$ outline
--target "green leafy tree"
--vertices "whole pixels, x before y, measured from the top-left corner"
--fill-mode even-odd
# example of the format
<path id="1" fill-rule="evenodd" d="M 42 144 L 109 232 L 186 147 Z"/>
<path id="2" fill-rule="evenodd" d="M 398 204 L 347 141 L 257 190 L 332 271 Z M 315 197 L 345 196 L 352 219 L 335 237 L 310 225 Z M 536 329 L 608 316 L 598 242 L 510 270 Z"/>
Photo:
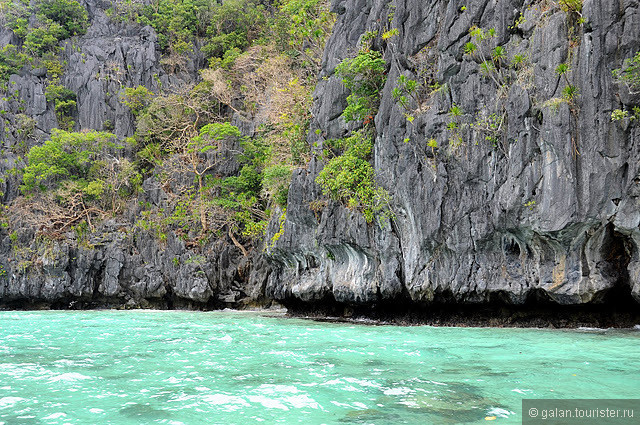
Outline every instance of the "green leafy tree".
<path id="1" fill-rule="evenodd" d="M 201 49 L 207 57 L 223 57 L 225 52 L 234 48 L 245 50 L 255 40 L 260 37 L 267 22 L 267 13 L 264 6 L 255 0 L 227 0 L 213 10 L 211 18 L 211 24 L 207 30 L 207 44 Z"/>
<path id="2" fill-rule="evenodd" d="M 364 121 L 367 123 L 372 122 L 380 102 L 380 93 L 386 80 L 386 63 L 379 52 L 366 49 L 360 51 L 355 58 L 349 58 L 342 61 L 336 68 L 336 74 L 341 78 L 344 86 L 352 92 L 347 98 L 347 106 L 342 115 L 346 121 Z"/>
<path id="3" fill-rule="evenodd" d="M 73 91 L 66 88 L 60 84 L 60 80 L 56 78 L 48 85 L 45 91 L 45 95 L 48 102 L 54 102 L 54 107 L 58 121 L 60 127 L 65 130 L 71 130 L 75 124 L 72 118 L 77 105 L 77 100 L 76 95 Z"/>
<path id="4" fill-rule="evenodd" d="M 32 147 L 27 155 L 27 165 L 23 170 L 22 192 L 29 195 L 28 200 L 32 209 L 37 217 L 37 222 L 49 236 L 61 237 L 68 228 L 82 222 L 93 230 L 92 219 L 118 213 L 124 205 L 127 198 L 136 194 L 140 187 L 142 178 L 130 161 L 121 155 L 124 144 L 116 140 L 113 134 L 93 131 L 78 133 L 54 129 L 50 140 L 39 146 Z"/>
<path id="5" fill-rule="evenodd" d="M 150 90 L 143 86 L 140 85 L 135 88 L 131 88 L 129 87 L 125 88 L 121 98 L 123 103 L 130 109 L 134 116 L 138 116 L 142 112 L 149 106 L 154 95 Z"/>
<path id="6" fill-rule="evenodd" d="M 344 152 L 330 159 L 318 176 L 316 181 L 322 189 L 325 196 L 345 203 L 349 208 L 356 209 L 362 212 L 367 222 L 371 222 L 377 213 L 383 212 L 385 216 L 389 216 L 389 196 L 388 192 L 376 184 L 374 170 L 369 161 L 373 147 L 372 137 L 363 131 L 357 131 L 347 138 L 332 142 L 333 147 Z"/>
<path id="7" fill-rule="evenodd" d="M 55 36 L 60 40 L 68 38 L 77 35 L 84 35 L 88 26 L 88 15 L 86 10 L 77 0 L 40 0 L 36 7 L 37 13 L 59 25 L 61 28 Z"/>
<path id="8" fill-rule="evenodd" d="M 20 53 L 15 45 L 9 44 L 0 49 L 0 82 L 7 81 L 11 75 L 17 73 L 22 67 L 26 61 L 25 55 Z"/>
<path id="9" fill-rule="evenodd" d="M 122 146 L 115 143 L 115 136 L 109 133 L 92 131 L 84 133 L 71 133 L 66 131 L 54 129 L 50 140 L 39 146 L 32 147 L 27 156 L 27 165 L 23 171 L 23 184 L 20 188 L 24 194 L 40 190 L 56 189 L 62 180 L 68 179 L 75 180 L 84 180 L 88 178 L 90 169 L 103 151 L 107 148 L 117 149 Z"/>
<path id="10" fill-rule="evenodd" d="M 321 60 L 326 39 L 335 21 L 335 16 L 330 12 L 326 2 L 319 0 L 283 0 L 279 7 L 280 17 L 279 23 L 287 30 L 285 38 L 289 47 L 293 49 L 296 54 L 303 58 L 305 64 L 309 64 L 315 73 L 319 70 Z"/>
<path id="11" fill-rule="evenodd" d="M 613 71 L 613 76 L 618 83 L 626 84 L 631 92 L 640 92 L 640 50 L 632 57 L 625 60 L 622 67 Z"/>

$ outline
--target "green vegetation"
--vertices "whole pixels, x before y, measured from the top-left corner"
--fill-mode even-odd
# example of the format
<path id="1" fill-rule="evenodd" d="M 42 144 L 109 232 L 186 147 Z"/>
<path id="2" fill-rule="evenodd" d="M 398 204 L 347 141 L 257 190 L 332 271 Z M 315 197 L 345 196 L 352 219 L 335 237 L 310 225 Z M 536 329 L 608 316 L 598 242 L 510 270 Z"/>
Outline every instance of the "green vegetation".
<path id="1" fill-rule="evenodd" d="M 381 91 L 386 81 L 386 63 L 379 52 L 363 47 L 354 58 L 344 59 L 336 68 L 336 75 L 341 78 L 343 84 L 350 92 L 347 98 L 347 106 L 341 116 L 348 122 L 354 121 L 363 124 L 365 128 L 354 132 L 347 138 L 325 141 L 329 148 L 324 151 L 325 166 L 316 179 L 325 196 L 344 203 L 347 207 L 361 212 L 369 224 L 376 218 L 384 220 L 392 216 L 389 204 L 390 194 L 376 183 L 374 169 L 370 163 L 373 147 L 374 127 L 373 122 L 379 106 Z M 405 78 L 401 80 L 402 86 L 395 91 L 394 95 L 403 106 L 408 108 L 408 97 L 415 93 L 417 83 Z M 397 30 L 386 32 L 385 40 L 397 34 Z M 313 204 L 312 208 L 320 207 L 323 203 L 319 200 Z M 364 42 L 366 44 L 378 35 L 371 33 L 371 38 Z"/>
<path id="2" fill-rule="evenodd" d="M 326 3 L 318 0 L 289 0 L 280 2 L 278 18 L 274 27 L 278 29 L 277 33 L 280 40 L 277 44 L 284 46 L 288 45 L 291 50 L 289 55 L 299 59 L 302 67 L 309 68 L 316 73 L 319 69 L 325 40 L 331 29 L 335 20 L 334 14 L 330 13 Z"/>
<path id="3" fill-rule="evenodd" d="M 324 168 L 319 174 L 316 181 L 321 187 L 324 195 L 344 203 L 348 207 L 362 212 L 367 222 L 371 223 L 377 214 L 382 214 L 382 218 L 390 216 L 389 201 L 389 196 L 388 192 L 376 184 L 374 170 L 369 161 L 373 147 L 372 136 L 365 130 L 361 130 L 344 139 L 340 139 L 330 142 L 331 147 L 343 153 L 328 160 Z"/>
<path id="4" fill-rule="evenodd" d="M 59 128 L 45 144 L 29 149 L 36 122 L 20 119 L 21 149 L 27 164 L 22 172 L 22 194 L 14 207 L 33 212 L 28 219 L 41 224 L 41 233 L 54 240 L 74 230 L 78 241 L 87 241 L 101 219 L 132 211 L 137 214 L 134 230 L 150 232 L 163 242 L 172 231 L 192 246 L 201 246 L 213 237 L 228 237 L 243 253 L 263 236 L 272 210 L 285 210 L 292 171 L 307 162 L 311 155 L 306 141 L 313 92 L 325 42 L 335 19 L 326 2 L 318 0 L 284 0 L 273 5 L 253 0 L 232 0 L 218 3 L 208 0 L 160 0 L 149 5 L 131 0 L 117 0 L 107 14 L 114 20 L 136 22 L 152 26 L 157 31 L 165 70 L 170 73 L 180 71 L 196 46 L 202 46 L 210 67 L 201 71 L 202 82 L 164 92 L 156 75 L 157 89 L 120 86 L 111 92 L 132 112 L 136 127 L 135 136 L 122 141 L 105 132 L 72 132 L 77 105 L 76 94 L 62 85 L 63 63 L 60 58 L 61 40 L 85 33 L 88 25 L 87 12 L 76 0 L 0 0 L 2 15 L 21 43 L 0 48 L 0 78 L 3 82 L 26 65 L 46 69 L 46 99 L 55 110 Z M 134 202 L 143 180 L 150 178 L 158 184 L 165 197 L 162 206 Z M 229 122 L 233 113 L 263 123 L 249 140 Z M 108 65 L 96 78 L 111 83 Z M 377 52 L 371 54 L 372 63 L 386 65 Z M 351 81 L 358 93 L 363 82 L 355 75 Z M 105 118 L 103 128 L 111 131 L 115 123 Z M 369 106 L 377 109 L 378 93 Z"/>
<path id="5" fill-rule="evenodd" d="M 36 5 L 36 11 L 39 21 L 49 25 L 50 33 L 56 23 L 60 28 L 55 27 L 56 39 L 61 40 L 77 35 L 84 35 L 88 26 L 88 17 L 87 12 L 83 6 L 75 0 L 41 0 Z"/>
<path id="6" fill-rule="evenodd" d="M 347 98 L 347 105 L 342 115 L 347 122 L 352 121 L 363 121 L 367 124 L 372 122 L 379 106 L 380 94 L 386 80 L 386 63 L 379 52 L 371 50 L 365 49 L 359 51 L 355 58 L 349 58 L 342 61 L 336 68 L 336 74 L 341 78 L 344 85 L 351 93 Z"/>
<path id="7" fill-rule="evenodd" d="M 0 5 L 0 10 L 6 10 L 7 26 L 12 29 L 15 35 L 23 41 L 22 47 L 10 45 L 4 46 L 0 55 L 0 77 L 4 82 L 11 73 L 15 72 L 27 63 L 32 63 L 35 67 L 42 60 L 47 59 L 47 56 L 56 55 L 60 50 L 59 42 L 75 35 L 81 35 L 85 33 L 88 26 L 87 12 L 81 4 L 75 0 L 37 0 L 32 6 L 27 2 L 20 0 L 1 0 Z M 36 18 L 33 25 L 29 25 L 29 16 L 34 12 Z"/>
<path id="8" fill-rule="evenodd" d="M 583 5 L 583 0 L 557 0 L 557 2 L 561 9 L 566 12 L 581 13 Z"/>
<path id="9" fill-rule="evenodd" d="M 611 117 L 612 121 L 622 121 L 628 118 L 630 122 L 640 122 L 640 106 L 633 106 L 631 113 L 626 110 L 616 109 L 612 112 Z"/>
<path id="10" fill-rule="evenodd" d="M 485 30 L 476 26 L 472 26 L 469 31 L 472 41 L 467 42 L 463 49 L 465 54 L 469 55 L 479 63 L 480 70 L 484 76 L 493 80 L 497 88 L 504 86 L 508 79 L 509 74 L 508 72 L 507 53 L 504 47 L 498 45 L 492 49 L 490 47 L 490 40 L 496 38 L 496 32 L 494 28 Z"/>
<path id="11" fill-rule="evenodd" d="M 88 26 L 88 14 L 84 7 L 76 0 L 39 0 L 30 3 L 24 0 L 0 0 L 0 11 L 3 11 L 6 24 L 22 42 L 20 47 L 9 44 L 0 49 L 0 81 L 6 93 L 7 82 L 10 76 L 18 72 L 26 65 L 36 68 L 42 67 L 46 69 L 49 82 L 45 93 L 47 101 L 53 103 L 59 127 L 66 130 L 71 130 L 75 124 L 72 118 L 76 108 L 76 94 L 62 86 L 60 78 L 63 71 L 63 65 L 58 57 L 61 51 L 60 42 L 70 37 L 85 34 Z M 23 142 L 29 137 L 24 134 L 18 134 Z M 24 132 L 22 126 L 17 132 Z M 23 108 L 17 110 L 22 113 Z"/>
<path id="12" fill-rule="evenodd" d="M 562 97 L 555 97 L 546 101 L 542 106 L 550 108 L 555 111 L 563 103 L 567 104 L 575 115 L 577 114 L 576 103 L 577 99 L 579 96 L 579 90 L 575 85 L 571 84 L 570 80 L 568 76 L 571 70 L 571 69 L 567 63 L 561 63 L 556 67 L 555 72 L 560 80 L 564 82 L 564 86 L 562 90 Z"/>
<path id="13" fill-rule="evenodd" d="M 617 69 L 613 70 L 613 77 L 618 84 L 626 86 L 630 93 L 640 93 L 640 51 L 635 53 L 635 55 L 625 60 L 622 67 Z M 640 122 L 640 105 L 631 106 L 631 111 L 628 110 L 616 109 L 612 112 L 611 117 L 612 121 L 624 121 L 628 119 L 631 123 Z"/>
<path id="14" fill-rule="evenodd" d="M 447 113 L 448 117 L 447 129 L 449 140 L 449 148 L 451 153 L 455 153 L 462 144 L 463 143 L 462 132 L 463 125 L 462 120 L 463 112 L 461 108 L 455 104 L 453 104 Z"/>
<path id="15" fill-rule="evenodd" d="M 16 46 L 9 44 L 0 49 L 0 82 L 5 82 L 9 80 L 10 75 L 17 73 L 21 69 L 25 62 L 24 54 L 21 54 Z"/>
<path id="16" fill-rule="evenodd" d="M 478 118 L 476 122 L 471 125 L 473 129 L 480 132 L 484 135 L 484 139 L 490 143 L 494 147 L 501 148 L 500 144 L 504 125 L 506 118 L 504 114 L 502 115 L 495 113 L 491 113 L 491 114 Z"/>
<path id="17" fill-rule="evenodd" d="M 135 88 L 126 87 L 121 97 L 123 102 L 131 111 L 136 117 L 147 108 L 151 102 L 154 95 L 155 94 L 145 87 L 140 85 Z"/>
<path id="18" fill-rule="evenodd" d="M 66 88 L 59 83 L 59 79 L 56 79 L 47 86 L 45 93 L 47 101 L 54 102 L 54 107 L 58 121 L 59 127 L 68 131 L 72 130 L 74 123 L 72 116 L 76 108 L 76 94 L 72 91 Z"/>
<path id="19" fill-rule="evenodd" d="M 127 199 L 138 192 L 141 182 L 141 176 L 130 161 L 120 155 L 125 146 L 116 140 L 114 134 L 92 131 L 81 133 L 71 133 L 60 130 L 54 130 L 51 140 L 42 145 L 31 148 L 27 156 L 28 165 L 23 170 L 22 192 L 31 196 L 31 200 L 40 206 L 34 213 L 41 212 L 37 220 L 43 225 L 45 234 L 58 235 L 75 225 L 84 221 L 93 229 L 92 220 L 116 213 L 121 211 Z"/>
<path id="20" fill-rule="evenodd" d="M 614 80 L 620 84 L 626 85 L 631 92 L 640 92 L 640 50 L 632 57 L 625 60 L 622 67 L 613 71 Z"/>
<path id="21" fill-rule="evenodd" d="M 109 133 L 91 131 L 84 133 L 71 133 L 60 130 L 54 130 L 51 139 L 42 145 L 31 148 L 27 156 L 28 164 L 23 171 L 23 184 L 20 189 L 26 194 L 38 190 L 56 189 L 68 180 L 79 182 L 83 189 L 89 187 L 96 187 L 94 171 L 97 171 L 96 163 L 108 150 L 117 151 L 125 147 L 116 141 L 115 136 Z"/>
<path id="22" fill-rule="evenodd" d="M 417 97 L 418 85 L 417 81 L 410 79 L 403 75 L 400 75 L 396 84 L 396 86 L 392 91 L 392 96 L 405 111 L 405 116 L 409 122 L 412 122 L 414 118 L 411 112 L 410 103 L 411 99 L 416 105 L 418 102 Z"/>

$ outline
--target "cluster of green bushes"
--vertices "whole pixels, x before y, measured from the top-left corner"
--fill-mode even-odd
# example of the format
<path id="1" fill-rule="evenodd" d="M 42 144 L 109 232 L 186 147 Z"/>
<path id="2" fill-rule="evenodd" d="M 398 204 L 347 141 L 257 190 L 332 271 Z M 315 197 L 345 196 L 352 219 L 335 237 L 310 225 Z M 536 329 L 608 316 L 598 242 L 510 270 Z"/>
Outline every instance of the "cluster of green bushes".
<path id="1" fill-rule="evenodd" d="M 333 21 L 326 4 L 319 0 L 289 0 L 274 6 L 259 4 L 252 0 L 232 0 L 224 4 L 168 0 L 159 2 L 155 8 L 141 7 L 127 18 L 153 26 L 159 34 L 161 46 L 166 56 L 184 53 L 193 48 L 193 44 L 198 37 L 211 66 L 202 72 L 203 82 L 187 91 L 169 94 L 154 94 L 142 87 L 124 89 L 122 99 L 137 119 L 138 158 L 141 172 L 160 172 L 159 178 L 168 181 L 172 173 L 181 172 L 194 176 L 194 185 L 180 188 L 182 195 L 172 200 L 171 211 L 149 211 L 146 223 L 159 222 L 182 229 L 183 234 L 200 227 L 200 234 L 226 232 L 235 240 L 262 236 L 274 205 L 285 207 L 292 170 L 308 161 L 306 138 L 310 116 L 311 94 L 324 45 Z M 267 101 L 272 105 L 261 121 L 265 122 L 252 139 L 242 138 L 236 128 L 225 122 L 230 114 L 236 112 L 248 115 L 261 114 Z M 218 161 L 227 160 L 216 156 L 225 149 L 225 144 L 234 146 L 241 167 L 237 175 L 223 176 L 212 173 Z M 194 16 L 199 16 L 197 25 L 191 21 Z M 200 146 L 201 141 L 216 143 Z"/>
<path id="2" fill-rule="evenodd" d="M 322 49 L 327 33 L 334 20 L 324 2 L 319 0 L 286 0 L 273 4 L 265 3 L 258 0 L 232 0 L 221 2 L 206 0 L 161 0 L 147 5 L 127 0 L 118 2 L 107 12 L 114 19 L 128 20 L 151 26 L 156 30 L 161 51 L 168 55 L 182 55 L 194 49 L 195 42 L 198 38 L 202 47 L 202 51 L 212 64 L 220 64 L 224 58 L 236 57 L 253 44 L 276 43 L 281 51 L 286 51 L 290 54 L 302 56 L 308 63 L 319 66 Z"/>
<path id="3" fill-rule="evenodd" d="M 74 127 L 74 122 L 71 117 L 75 111 L 77 103 L 76 94 L 70 90 L 61 85 L 59 79 L 57 78 L 50 82 L 45 91 L 46 100 L 54 103 L 54 107 L 60 128 L 66 130 L 70 130 Z"/>
<path id="4" fill-rule="evenodd" d="M 389 196 L 388 192 L 376 184 L 374 167 L 370 163 L 373 146 L 372 134 L 369 130 L 365 129 L 354 132 L 348 138 L 328 141 L 330 147 L 342 153 L 327 160 L 325 166 L 318 176 L 316 181 L 322 189 L 324 195 L 342 202 L 349 208 L 362 212 L 367 222 L 371 223 L 376 216 L 389 217 Z"/>
<path id="5" fill-rule="evenodd" d="M 32 63 L 58 54 L 60 50 L 60 41 L 76 35 L 81 35 L 85 33 L 88 26 L 88 15 L 84 7 L 77 0 L 38 0 L 32 5 L 26 0 L 1 0 L 0 9 L 4 10 L 7 25 L 22 42 L 22 47 L 10 45 L 4 47 L 0 58 L 0 62 L 5 67 L 0 67 L 3 79 L 27 63 Z M 32 15 L 36 15 L 32 25 L 29 24 Z"/>
<path id="6" fill-rule="evenodd" d="M 342 114 L 345 121 L 359 123 L 364 127 L 353 132 L 347 138 L 324 141 L 328 148 L 324 150 L 325 166 L 316 179 L 325 196 L 344 203 L 347 207 L 361 212 L 369 224 L 376 218 L 388 219 L 391 215 L 389 204 L 390 194 L 376 183 L 375 172 L 371 162 L 375 133 L 374 119 L 379 106 L 381 91 L 386 81 L 386 71 L 387 65 L 380 53 L 367 47 L 359 50 L 355 57 L 343 60 L 336 68 L 336 75 L 340 77 L 343 84 L 350 92 L 347 98 L 347 105 Z"/>
<path id="7" fill-rule="evenodd" d="M 161 47 L 166 57 L 185 54 L 199 44 L 210 59 L 210 68 L 203 72 L 203 81 L 194 87 L 165 93 L 140 86 L 123 88 L 119 100 L 129 108 L 136 121 L 136 136 L 119 142 L 112 134 L 101 132 L 71 132 L 77 97 L 60 83 L 63 65 L 57 58 L 59 40 L 86 31 L 86 13 L 75 0 L 43 0 L 31 8 L 23 4 L 21 18 L 37 13 L 38 25 L 32 29 L 17 19 L 12 27 L 23 40 L 23 47 L 7 46 L 0 53 L 0 72 L 9 75 L 24 65 L 26 56 L 35 65 L 47 67 L 48 81 L 46 99 L 54 104 L 60 127 L 44 145 L 32 148 L 26 155 L 27 165 L 22 171 L 24 202 L 36 203 L 32 211 L 51 211 L 44 226 L 54 236 L 72 228 L 94 228 L 95 220 L 119 213 L 137 197 L 143 179 L 153 175 L 167 194 L 167 203 L 162 207 L 143 204 L 137 227 L 155 231 L 160 240 L 171 230 L 191 241 L 205 241 L 209 236 L 227 234 L 241 248 L 254 237 L 263 235 L 273 207 L 286 205 L 291 171 L 309 159 L 306 135 L 309 126 L 311 97 L 324 44 L 334 20 L 325 2 L 318 0 L 286 0 L 276 5 L 267 5 L 250 0 L 232 0 L 222 4 L 208 0 L 163 0 L 147 5 L 131 1 L 116 2 L 110 13 L 113 19 L 124 19 L 150 25 L 156 29 Z M 263 113 L 266 102 L 273 103 L 255 137 L 246 139 L 228 120 L 233 112 L 249 115 Z M 229 161 L 239 164 L 239 171 L 232 175 L 219 174 Z"/>
<path id="8" fill-rule="evenodd" d="M 116 214 L 122 211 L 127 199 L 137 193 L 141 186 L 142 178 L 133 163 L 122 155 L 126 144 L 118 141 L 113 134 L 93 131 L 78 133 L 73 133 L 54 129 L 51 139 L 40 146 L 33 146 L 27 154 L 28 165 L 22 170 L 23 183 L 19 189 L 33 202 L 31 214 L 41 213 L 37 220 L 48 235 L 59 235 L 78 225 L 87 225 L 93 228 L 92 220 Z"/>
<path id="9" fill-rule="evenodd" d="M 63 87 L 60 81 L 63 68 L 59 55 L 61 49 L 60 42 L 72 36 L 85 34 L 88 26 L 88 15 L 84 7 L 77 0 L 38 0 L 32 3 L 25 0 L 0 0 L 0 10 L 4 12 L 6 24 L 22 42 L 17 46 L 9 44 L 0 49 L 0 84 L 6 91 L 6 84 L 11 75 L 17 73 L 26 65 L 45 68 L 49 83 L 46 90 L 47 100 L 53 103 L 60 128 L 71 129 L 74 125 L 72 118 L 76 105 L 75 93 Z"/>
<path id="10" fill-rule="evenodd" d="M 363 49 L 353 58 L 348 58 L 341 62 L 336 68 L 336 74 L 341 78 L 344 85 L 350 92 L 347 98 L 347 105 L 342 115 L 346 121 L 363 121 L 372 122 L 378 108 L 380 99 L 380 93 L 386 80 L 386 62 L 382 58 L 380 52 L 368 49 Z"/>
<path id="11" fill-rule="evenodd" d="M 640 51 L 635 53 L 632 57 L 625 60 L 622 67 L 614 70 L 613 73 L 613 77 L 618 84 L 625 87 L 631 93 L 640 93 Z M 628 119 L 634 123 L 640 122 L 640 105 L 634 105 L 628 110 L 616 109 L 612 112 L 611 117 L 613 121 L 620 121 Z"/>

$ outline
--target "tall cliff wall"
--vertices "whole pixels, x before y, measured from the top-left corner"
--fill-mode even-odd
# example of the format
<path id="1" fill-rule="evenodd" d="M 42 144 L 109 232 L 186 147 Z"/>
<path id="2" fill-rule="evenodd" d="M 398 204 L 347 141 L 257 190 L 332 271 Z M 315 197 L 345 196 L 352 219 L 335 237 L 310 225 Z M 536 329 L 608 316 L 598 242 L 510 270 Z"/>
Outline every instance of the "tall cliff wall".
<path id="1" fill-rule="evenodd" d="M 358 50 L 364 33 L 397 30 L 397 36 L 376 38 L 373 48 L 381 50 L 390 67 L 375 122 L 376 133 L 374 159 L 378 183 L 391 193 L 392 220 L 368 226 L 362 215 L 333 202 L 319 212 L 312 211 L 309 204 L 321 196 L 315 180 L 322 165 L 317 159 L 293 176 L 284 233 L 271 252 L 276 261 L 267 286 L 267 295 L 296 306 L 330 300 L 355 305 L 452 303 L 473 304 L 498 302 L 507 304 L 552 303 L 563 305 L 610 302 L 616 304 L 640 302 L 639 212 L 640 178 L 640 126 L 611 122 L 612 110 L 639 104 L 627 87 L 615 82 L 611 73 L 640 48 L 640 3 L 636 0 L 607 1 L 585 0 L 581 15 L 560 9 L 558 2 L 521 0 L 415 1 L 344 0 L 331 3 L 339 17 L 326 49 L 320 82 L 315 93 L 314 122 L 308 140 L 320 148 L 325 140 L 343 137 L 350 128 L 340 116 L 347 96 L 334 70 L 339 62 Z M 526 65 L 512 74 L 508 83 L 498 87 L 465 49 L 471 27 L 496 30 L 490 48 L 502 45 L 510 58 L 518 54 L 526 58 Z M 406 119 L 406 110 L 391 95 L 400 75 L 420 81 L 426 75 L 447 88 L 411 104 L 412 121 Z M 459 119 L 462 144 L 455 146 L 448 126 L 454 103 L 463 113 Z M 493 111 L 505 120 L 491 141 L 480 128 Z M 575 85 L 580 93 L 569 102 L 562 100 L 565 85 Z M 561 62 L 570 66 L 567 81 L 555 70 Z M 438 142 L 435 150 L 425 144 L 433 137 Z"/>
<path id="2" fill-rule="evenodd" d="M 162 242 L 143 232 L 126 232 L 141 210 L 132 205 L 127 216 L 104 222 L 88 244 L 80 244 L 73 234 L 51 245 L 31 243 L 38 228 L 25 224 L 12 236 L 1 228 L 0 305 L 15 307 L 40 302 L 59 307 L 103 305 L 221 307 L 276 300 L 296 310 L 326 304 L 364 308 L 448 305 L 624 305 L 637 312 L 640 299 L 640 161 L 640 125 L 628 119 L 612 123 L 612 110 L 640 105 L 639 96 L 615 81 L 611 72 L 640 49 L 640 4 L 639 0 L 585 1 L 580 13 L 565 10 L 554 0 L 485 0 L 416 2 L 412 0 L 335 0 L 330 7 L 339 16 L 327 44 L 315 93 L 308 142 L 315 154 L 306 168 L 294 171 L 283 227 L 274 213 L 266 239 L 266 256 L 258 246 L 246 257 L 227 240 L 214 240 L 196 253 L 172 233 Z M 181 68 L 168 73 L 161 64 L 156 34 L 152 28 L 111 21 L 104 12 L 110 3 L 86 2 L 91 25 L 85 35 L 67 40 L 63 56 L 67 64 L 62 83 L 77 94 L 76 129 L 103 129 L 106 122 L 120 138 L 134 133 L 134 118 L 116 97 L 121 88 L 142 85 L 153 91 L 195 81 L 204 58 L 197 50 Z M 374 167 L 378 184 L 389 191 L 391 218 L 368 223 L 361 213 L 324 197 L 316 182 L 327 140 L 342 138 L 359 126 L 341 118 L 349 94 L 333 71 L 342 60 L 355 55 L 368 37 L 372 49 L 380 51 L 389 69 L 375 118 Z M 20 143 L 20 112 L 35 119 L 35 130 L 26 147 L 42 142 L 57 123 L 53 105 L 44 98 L 46 83 L 42 70 L 24 70 L 9 81 L 17 95 L 1 100 L 0 133 L 6 149 L 1 165 L 3 201 L 6 205 L 18 196 L 18 179 L 8 171 L 22 160 L 8 149 Z M 500 82 L 481 69 L 478 57 L 464 52 L 471 27 L 496 30 L 485 48 L 504 47 L 505 55 Z M 405 108 L 392 96 L 400 75 L 418 82 L 419 88 Z M 153 179 L 148 179 L 138 201 L 162 207 L 165 195 Z M 15 243 L 28 245 L 34 264 L 18 263 Z M 579 92 L 568 98 L 562 92 L 574 85 Z M 569 70 L 560 76 L 556 68 L 565 62 Z M 516 66 L 507 65 L 517 54 L 523 60 Z M 11 32 L 4 32 L 0 40 L 11 41 Z"/>
<path id="3" fill-rule="evenodd" d="M 11 228 L 0 227 L 0 307 L 20 308 L 25 307 L 87 308 L 104 306 L 210 308 L 244 305 L 262 300 L 263 286 L 269 269 L 258 249 L 252 257 L 245 257 L 236 247 L 224 240 L 214 240 L 195 250 L 171 231 L 163 242 L 150 232 L 134 228 L 144 203 L 160 208 L 166 205 L 166 196 L 156 179 L 150 177 L 143 183 L 140 195 L 128 205 L 126 215 L 103 221 L 85 241 L 69 227 L 63 238 L 53 241 L 39 238 L 40 224 L 27 221 L 30 211 L 10 216 Z M 65 65 L 61 83 L 76 94 L 75 129 L 80 132 L 91 129 L 112 131 L 120 138 L 132 136 L 135 130 L 135 117 L 120 98 L 123 88 L 141 85 L 156 93 L 175 90 L 198 81 L 198 70 L 204 66 L 203 55 L 197 50 L 179 66 L 168 70 L 163 66 L 156 33 L 152 27 L 110 19 L 105 12 L 113 3 L 89 0 L 82 5 L 87 9 L 90 24 L 86 34 L 63 41 L 62 55 Z M 0 189 L 3 205 L 19 201 L 20 176 L 12 170 L 24 165 L 23 157 L 30 147 L 44 142 L 58 125 L 53 103 L 45 98 L 47 84 L 46 69 L 26 67 L 11 77 L 8 84 L 10 95 L 0 100 L 0 134 L 3 144 L 0 166 Z M 26 116 L 35 120 L 26 138 L 21 118 Z M 10 31 L 4 30 L 0 37 L 4 44 L 16 40 Z"/>

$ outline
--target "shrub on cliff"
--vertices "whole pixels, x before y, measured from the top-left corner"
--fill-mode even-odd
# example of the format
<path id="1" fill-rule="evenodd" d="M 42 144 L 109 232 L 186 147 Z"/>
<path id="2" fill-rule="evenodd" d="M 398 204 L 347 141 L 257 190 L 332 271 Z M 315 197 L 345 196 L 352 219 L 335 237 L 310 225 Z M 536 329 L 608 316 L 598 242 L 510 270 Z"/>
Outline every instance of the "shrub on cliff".
<path id="1" fill-rule="evenodd" d="M 626 59 L 622 67 L 613 71 L 613 76 L 618 83 L 626 84 L 631 92 L 640 92 L 640 50 L 631 58 Z"/>
<path id="2" fill-rule="evenodd" d="M 376 184 L 374 170 L 369 161 L 373 147 L 372 136 L 362 130 L 354 133 L 349 137 L 331 142 L 333 149 L 343 150 L 343 153 L 328 160 L 324 168 L 319 174 L 316 181 L 322 189 L 324 195 L 345 203 L 347 207 L 361 211 L 367 222 L 371 222 L 377 213 L 389 216 L 388 206 L 389 198 L 388 192 Z"/>
<path id="3" fill-rule="evenodd" d="M 22 170 L 23 182 L 20 188 L 25 196 L 15 206 L 22 211 L 28 211 L 24 218 L 38 226 L 42 232 L 51 237 L 60 237 L 73 226 L 83 224 L 94 230 L 95 219 L 116 214 L 123 209 L 127 199 L 136 194 L 140 187 L 142 178 L 131 162 L 120 154 L 125 145 L 116 140 L 114 135 L 103 132 L 91 131 L 79 133 L 54 129 L 50 140 L 39 146 L 32 147 L 27 155 L 27 166 Z"/>
<path id="4" fill-rule="evenodd" d="M 54 129 L 51 138 L 42 145 L 32 147 L 27 155 L 27 165 L 23 171 L 23 183 L 21 187 L 22 193 L 29 193 L 51 189 L 57 189 L 63 180 L 75 180 L 87 185 L 96 177 L 95 161 L 109 158 L 116 163 L 115 154 L 124 147 L 121 143 L 117 142 L 114 135 L 109 133 L 93 131 L 85 132 L 70 132 Z"/>
<path id="5" fill-rule="evenodd" d="M 386 80 L 386 63 L 379 52 L 367 49 L 359 51 L 356 57 L 343 60 L 336 68 L 335 72 L 341 78 L 344 85 L 351 93 L 347 98 L 347 105 L 342 115 L 346 121 L 365 121 L 370 122 L 376 114 L 380 99 L 380 93 Z"/>
<path id="6" fill-rule="evenodd" d="M 86 10 L 78 1 L 72 0 L 42 0 L 37 4 L 36 9 L 41 21 L 51 20 L 61 26 L 60 32 L 55 36 L 60 40 L 65 39 L 77 35 L 84 35 L 88 26 L 88 15 Z"/>

